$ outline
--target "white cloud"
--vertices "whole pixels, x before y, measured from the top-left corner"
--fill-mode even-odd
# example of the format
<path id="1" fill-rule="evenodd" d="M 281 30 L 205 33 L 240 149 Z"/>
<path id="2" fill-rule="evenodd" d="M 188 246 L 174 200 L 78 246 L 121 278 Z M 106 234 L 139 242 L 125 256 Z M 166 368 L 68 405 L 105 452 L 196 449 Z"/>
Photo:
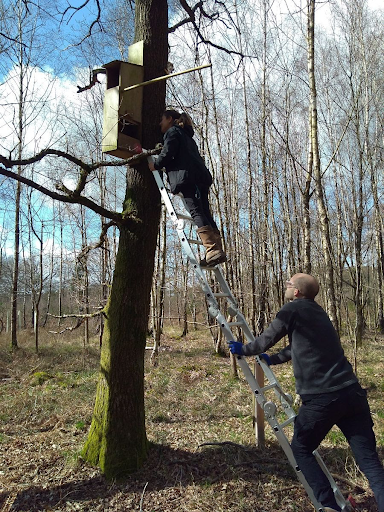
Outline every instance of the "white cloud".
<path id="1" fill-rule="evenodd" d="M 81 118 L 81 113 L 87 100 L 86 94 L 77 94 L 77 85 L 88 81 L 88 70 L 78 68 L 75 72 L 73 80 L 66 77 L 56 77 L 50 68 L 43 70 L 39 68 L 29 67 L 25 70 L 24 91 L 25 89 L 23 112 L 24 125 L 23 130 L 25 144 L 23 148 L 24 156 L 36 153 L 48 147 L 65 145 L 70 138 L 70 126 L 73 119 L 70 114 L 76 113 Z M 0 96 L 3 107 L 2 116 L 0 120 L 0 153 L 7 154 L 17 148 L 18 115 L 20 90 L 19 85 L 20 68 L 16 66 L 9 71 L 0 88 Z M 87 119 L 85 115 L 82 123 L 87 124 Z"/>

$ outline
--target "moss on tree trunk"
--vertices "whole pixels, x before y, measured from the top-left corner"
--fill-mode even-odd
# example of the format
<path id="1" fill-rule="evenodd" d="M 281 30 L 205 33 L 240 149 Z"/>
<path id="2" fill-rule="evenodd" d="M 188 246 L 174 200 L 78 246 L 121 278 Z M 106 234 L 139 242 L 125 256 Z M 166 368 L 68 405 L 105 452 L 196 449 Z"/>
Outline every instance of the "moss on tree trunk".
<path id="1" fill-rule="evenodd" d="M 111 293 L 108 306 L 102 348 L 100 370 L 94 413 L 88 438 L 82 455 L 93 464 L 98 465 L 107 477 L 115 478 L 136 470 L 142 463 L 147 453 L 147 442 L 145 430 L 144 397 L 144 370 L 143 366 L 146 338 L 148 311 L 139 296 L 149 296 L 149 290 L 144 289 L 147 281 L 151 282 L 148 261 L 141 256 L 145 253 L 145 236 L 141 239 L 123 228 L 120 232 L 119 246 Z M 133 258 L 137 261 L 133 269 L 132 262 Z M 131 299 L 138 296 L 138 300 Z"/>

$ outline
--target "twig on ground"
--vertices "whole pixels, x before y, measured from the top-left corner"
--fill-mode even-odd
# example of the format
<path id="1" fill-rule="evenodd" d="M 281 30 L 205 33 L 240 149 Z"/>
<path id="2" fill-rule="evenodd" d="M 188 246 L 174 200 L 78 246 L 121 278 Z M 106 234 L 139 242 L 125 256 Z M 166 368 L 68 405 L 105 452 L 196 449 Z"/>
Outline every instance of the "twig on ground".
<path id="1" fill-rule="evenodd" d="M 277 489 L 273 492 L 276 493 L 286 492 L 300 487 L 300 484 L 296 484 L 288 487 L 286 487 L 279 489 Z"/>
<path id="2" fill-rule="evenodd" d="M 140 501 L 140 512 L 143 512 L 142 506 L 145 492 L 146 488 L 148 484 L 148 482 L 146 482 L 146 483 L 143 490 Z"/>
<path id="3" fill-rule="evenodd" d="M 252 461 L 242 462 L 231 464 L 235 467 L 242 466 L 249 466 L 257 464 L 263 464 L 284 465 L 289 465 L 289 461 L 282 460 L 278 459 L 266 459 L 262 458 L 264 459 L 257 459 Z"/>
<path id="4" fill-rule="evenodd" d="M 240 444 L 229 441 L 225 441 L 221 442 L 206 442 L 198 445 L 198 448 L 200 448 L 204 446 L 215 446 L 215 445 L 219 446 L 223 446 L 228 445 L 242 448 L 246 448 L 245 446 Z"/>
<path id="5" fill-rule="evenodd" d="M 363 487 L 360 485 L 338 474 L 333 474 L 333 478 L 342 482 L 352 488 L 357 490 L 358 492 L 365 493 L 369 490 L 368 489 Z"/>

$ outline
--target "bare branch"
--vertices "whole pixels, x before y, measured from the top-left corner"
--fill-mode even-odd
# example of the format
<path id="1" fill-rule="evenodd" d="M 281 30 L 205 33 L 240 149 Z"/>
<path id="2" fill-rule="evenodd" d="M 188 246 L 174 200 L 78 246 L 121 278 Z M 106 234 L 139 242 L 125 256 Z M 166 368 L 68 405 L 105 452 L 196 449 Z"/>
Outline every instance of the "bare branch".
<path id="1" fill-rule="evenodd" d="M 229 441 L 224 441 L 222 442 L 205 442 L 198 445 L 198 449 L 205 446 L 233 446 L 239 448 L 246 448 L 246 446 L 244 445 Z"/>
<path id="2" fill-rule="evenodd" d="M 80 93 L 93 87 L 96 83 L 100 83 L 100 82 L 97 78 L 98 73 L 99 74 L 106 74 L 106 69 L 104 68 L 100 68 L 92 70 L 90 78 L 90 83 L 86 86 L 83 87 L 77 86 L 78 90 L 77 93 Z"/>
<path id="3" fill-rule="evenodd" d="M 210 40 L 206 39 L 201 32 L 196 22 L 195 17 L 195 12 L 198 8 L 203 16 L 213 21 L 219 18 L 219 14 L 216 12 L 210 15 L 203 9 L 203 2 L 198 2 L 194 7 L 190 7 L 186 1 L 187 0 L 179 0 L 181 5 L 188 15 L 189 17 L 170 28 L 169 27 L 169 32 L 174 32 L 178 28 L 183 25 L 187 23 L 192 23 L 195 30 L 200 40 L 200 42 L 209 45 L 230 55 L 238 55 L 242 59 L 245 57 L 251 57 L 235 50 L 231 50 L 215 43 Z"/>
<path id="4" fill-rule="evenodd" d="M 156 154 L 160 152 L 160 148 L 156 147 L 155 149 L 144 151 L 125 160 L 121 160 L 114 162 L 98 162 L 91 165 L 86 163 L 74 156 L 60 150 L 50 149 L 46 149 L 35 155 L 26 159 L 13 160 L 0 155 L 0 162 L 4 167 L 0 167 L 0 175 L 16 180 L 52 198 L 63 202 L 82 205 L 92 210 L 105 218 L 110 219 L 117 225 L 127 225 L 132 224 L 132 229 L 137 222 L 133 214 L 128 215 L 109 210 L 99 205 L 93 201 L 81 195 L 82 190 L 83 191 L 90 173 L 102 166 L 113 166 L 134 165 L 147 158 L 148 155 Z M 56 189 L 65 193 L 60 194 L 43 186 L 24 176 L 8 170 L 14 166 L 25 166 L 40 161 L 47 156 L 58 156 L 64 158 L 80 167 L 80 176 L 75 190 L 70 190 L 62 183 L 56 184 Z"/>
<path id="5" fill-rule="evenodd" d="M 189 17 L 182 20 L 173 26 L 168 29 L 168 32 L 171 33 L 175 32 L 177 29 L 185 24 L 196 21 L 195 20 L 195 12 L 198 8 L 202 8 L 203 4 L 202 0 L 195 5 L 195 6 L 191 8 L 186 3 L 187 10 L 183 4 L 182 3 L 184 10 L 185 10 L 190 14 Z"/>
<path id="6" fill-rule="evenodd" d="M 355 114 L 355 109 L 358 103 L 359 98 L 357 98 L 353 106 L 346 122 L 343 130 L 340 136 L 332 155 L 330 158 L 328 163 L 322 173 L 322 178 L 328 170 L 330 166 L 334 160 L 339 150 L 341 144 L 343 140 L 349 125 L 352 119 Z"/>
<path id="7" fill-rule="evenodd" d="M 2 32 L 0 32 L 0 36 L 9 41 L 15 43 L 20 44 L 20 41 L 14 38 L 8 36 Z M 27 47 L 28 46 L 24 43 L 21 43 L 23 47 Z"/>
<path id="8" fill-rule="evenodd" d="M 79 46 L 88 38 L 92 35 L 92 31 L 95 25 L 99 24 L 101 28 L 100 22 L 101 16 L 101 8 L 99 0 L 95 0 L 97 7 L 97 14 L 95 19 L 91 23 L 87 34 L 82 38 L 80 42 L 69 46 L 71 47 L 75 47 Z M 83 4 L 78 7 L 73 7 L 75 6 L 70 5 L 66 8 L 62 15 L 62 20 L 70 10 L 74 12 L 69 16 L 68 23 L 72 19 L 75 14 L 85 8 L 91 0 L 86 0 Z"/>
<path id="9" fill-rule="evenodd" d="M 99 241 L 93 244 L 87 246 L 83 248 L 78 257 L 79 260 L 86 257 L 90 251 L 100 247 L 104 244 L 109 227 L 116 224 L 114 221 L 111 221 L 107 223 L 103 223 L 102 228 L 99 239 Z"/>
<path id="10" fill-rule="evenodd" d="M 93 313 L 83 314 L 72 314 L 56 315 L 49 313 L 47 314 L 50 316 L 54 318 L 60 319 L 71 318 L 75 318 L 83 320 L 84 319 L 89 318 L 93 318 L 100 315 L 105 313 L 104 308 L 101 309 Z"/>
<path id="11" fill-rule="evenodd" d="M 53 199 L 68 203 L 76 204 L 80 204 L 109 219 L 111 219 L 118 224 L 126 223 L 127 221 L 123 220 L 121 213 L 111 211 L 104 208 L 86 197 L 60 194 L 46 188 L 30 179 L 1 167 L 0 168 L 0 174 L 7 177 L 18 181 L 52 198 Z"/>
<path id="12" fill-rule="evenodd" d="M 88 164 L 74 156 L 60 150 L 50 149 L 46 149 L 35 155 L 27 159 L 13 160 L 0 155 L 0 164 L 9 169 L 14 166 L 23 166 L 31 164 L 41 160 L 46 156 L 58 156 L 66 159 L 77 165 L 88 173 L 101 167 L 109 167 L 129 165 L 131 166 L 138 163 L 144 159 L 146 159 L 148 155 L 158 154 L 161 150 L 161 148 L 157 147 L 156 148 L 144 151 L 126 159 L 122 160 L 121 159 L 109 162 L 99 162 L 92 164 Z"/>
<path id="13" fill-rule="evenodd" d="M 39 153 L 29 158 L 25 159 L 19 159 L 12 160 L 0 155 L 0 163 L 4 165 L 6 168 L 10 168 L 14 166 L 23 166 L 35 163 L 41 160 L 46 156 L 50 155 L 63 157 L 68 160 L 77 165 L 88 172 L 90 172 L 95 168 L 91 165 L 87 164 L 81 160 L 76 157 L 65 152 L 60 150 L 50 149 L 45 149 Z"/>

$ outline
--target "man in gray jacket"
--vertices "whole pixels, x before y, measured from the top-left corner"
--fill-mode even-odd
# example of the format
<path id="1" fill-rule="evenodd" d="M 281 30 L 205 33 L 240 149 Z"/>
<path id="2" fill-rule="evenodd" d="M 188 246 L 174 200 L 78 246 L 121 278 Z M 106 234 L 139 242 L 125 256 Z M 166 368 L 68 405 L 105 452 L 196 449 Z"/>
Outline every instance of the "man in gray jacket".
<path id="1" fill-rule="evenodd" d="M 384 470 L 377 453 L 373 425 L 365 390 L 361 387 L 353 370 L 345 355 L 338 336 L 327 314 L 314 300 L 319 290 L 318 281 L 311 275 L 299 273 L 294 275 L 286 284 L 285 297 L 289 302 L 283 306 L 267 329 L 253 341 L 245 345 L 240 342 L 229 342 L 231 353 L 239 355 L 260 355 L 269 364 L 278 364 L 292 360 L 297 392 L 301 396 L 302 403 L 295 421 L 293 438 L 291 444 L 296 461 L 318 500 L 327 512 L 337 512 L 341 510 L 336 501 L 328 480 L 318 464 L 312 452 L 316 449 L 332 427 L 336 424 L 346 437 L 360 468 L 366 476 L 374 493 L 378 506 L 379 512 L 384 512 Z M 262 353 L 287 335 L 289 340 L 289 345 L 272 356 Z"/>

